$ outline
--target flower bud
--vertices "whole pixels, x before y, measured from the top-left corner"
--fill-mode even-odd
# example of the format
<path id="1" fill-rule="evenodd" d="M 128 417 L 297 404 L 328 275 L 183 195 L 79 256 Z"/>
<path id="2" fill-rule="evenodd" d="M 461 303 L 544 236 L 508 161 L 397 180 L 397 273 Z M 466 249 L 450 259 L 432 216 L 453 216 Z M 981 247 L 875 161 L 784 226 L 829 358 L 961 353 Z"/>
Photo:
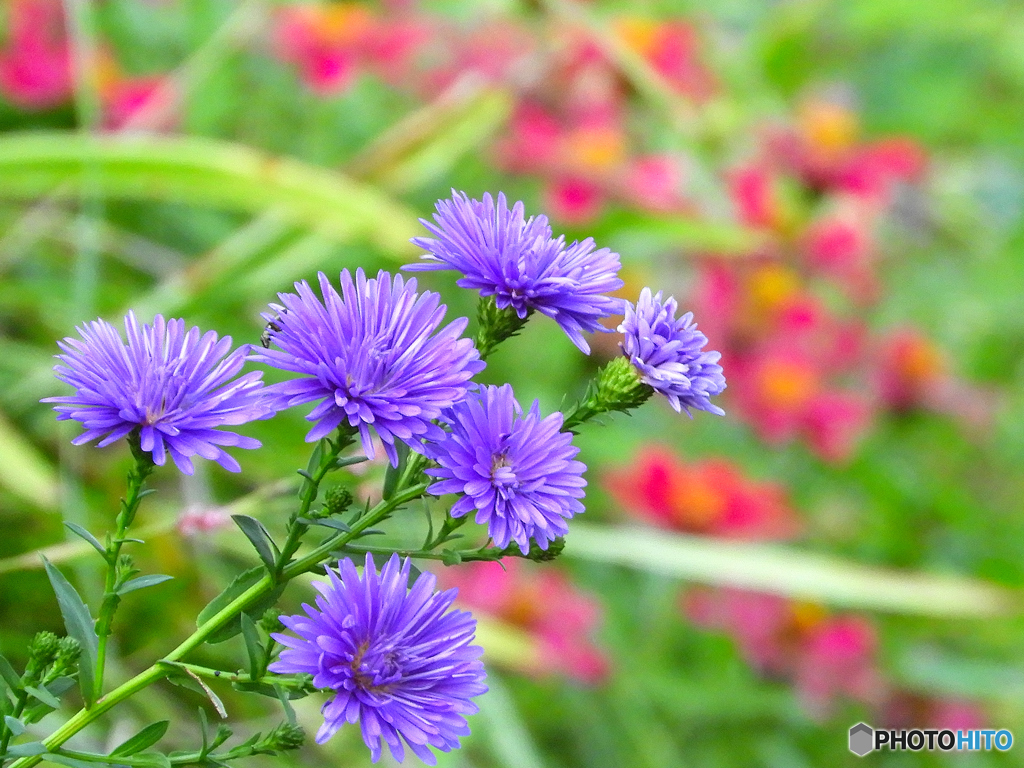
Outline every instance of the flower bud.
<path id="1" fill-rule="evenodd" d="M 296 749 L 302 746 L 305 740 L 305 732 L 301 726 L 287 722 L 280 725 L 268 734 L 259 746 L 256 751 L 264 753 L 273 753 Z"/>
<path id="2" fill-rule="evenodd" d="M 476 345 L 481 357 L 486 358 L 501 342 L 518 334 L 526 324 L 533 310 L 520 318 L 515 309 L 510 306 L 503 309 L 498 308 L 493 296 L 481 297 L 478 306 L 477 316 L 479 327 L 476 338 Z"/>
<path id="3" fill-rule="evenodd" d="M 338 485 L 331 488 L 325 493 L 324 505 L 323 508 L 324 516 L 329 516 L 341 514 L 353 503 L 353 495 L 347 487 Z"/>
<path id="4" fill-rule="evenodd" d="M 637 370 L 627 357 L 617 357 L 602 368 L 591 383 L 583 400 L 573 409 L 566 414 L 564 428 L 570 429 L 599 415 L 614 411 L 626 412 L 642 405 L 654 393 L 654 389 L 642 381 Z"/>

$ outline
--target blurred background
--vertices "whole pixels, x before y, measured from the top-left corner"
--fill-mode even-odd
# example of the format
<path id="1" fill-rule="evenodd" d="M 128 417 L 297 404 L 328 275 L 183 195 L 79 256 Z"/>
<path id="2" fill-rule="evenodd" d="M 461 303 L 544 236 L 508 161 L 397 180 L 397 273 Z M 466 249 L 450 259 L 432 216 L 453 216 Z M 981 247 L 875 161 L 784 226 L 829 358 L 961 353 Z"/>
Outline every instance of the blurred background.
<path id="1" fill-rule="evenodd" d="M 82 541 L 66 541 L 63 520 L 104 532 L 113 520 L 130 460 L 125 446 L 76 448 L 40 398 L 61 393 L 50 371 L 58 340 L 97 315 L 117 323 L 129 307 L 147 321 L 158 312 L 258 344 L 266 305 L 295 281 L 354 267 L 394 270 L 419 255 L 409 241 L 448 190 L 504 192 L 572 238 L 588 237 L 621 253 L 627 299 L 648 285 L 674 295 L 724 355 L 726 417 L 676 415 L 663 401 L 584 429 L 577 442 L 589 467 L 587 509 L 555 564 L 458 565 L 440 575 L 478 616 L 491 685 L 462 750 L 440 758 L 444 767 L 827 766 L 859 764 L 846 748 L 849 726 L 1009 729 L 1024 740 L 1024 654 L 1019 589 L 1024 581 L 1024 133 L 1024 5 L 996 0 L 759 0 L 275 3 L 264 0 L 5 0 L 0 26 L 0 651 L 20 666 L 35 630 L 64 631 L 36 550 L 44 548 L 91 600 L 99 598 L 99 560 Z M 116 620 L 111 679 L 125 680 L 190 632 L 197 612 L 252 560 L 228 516 L 244 510 L 280 531 L 306 450 L 300 410 L 246 428 L 266 446 L 241 457 L 241 476 L 202 464 L 193 478 L 162 471 L 138 521 L 141 567 L 176 579 L 126 600 Z M 540 318 L 496 353 L 482 379 L 513 383 L 520 399 L 551 411 L 579 396 L 600 364 L 618 352 L 616 334 L 594 337 L 592 357 L 582 357 L 554 324 Z M 173 715 L 168 748 L 195 748 L 200 705 L 217 717 L 202 693 L 161 683 L 86 732 L 81 745 L 114 746 L 149 721 Z M 282 720 L 279 702 L 217 688 L 238 738 Z M 357 729 L 350 726 L 324 747 L 309 746 L 275 762 L 347 766 L 370 764 Z M 877 765 L 1024 764 L 1018 744 L 1006 754 L 885 754 L 870 757 Z M 475 296 L 455 287 L 455 275 L 430 273 L 419 282 L 443 293 L 451 317 L 474 314 Z M 196 659 L 227 670 L 245 665 L 240 639 L 203 648 Z M 321 696 L 297 702 L 300 719 L 315 732 Z M 380 494 L 381 466 L 359 477 L 359 495 Z M 310 593 L 297 584 L 283 599 L 290 612 Z"/>

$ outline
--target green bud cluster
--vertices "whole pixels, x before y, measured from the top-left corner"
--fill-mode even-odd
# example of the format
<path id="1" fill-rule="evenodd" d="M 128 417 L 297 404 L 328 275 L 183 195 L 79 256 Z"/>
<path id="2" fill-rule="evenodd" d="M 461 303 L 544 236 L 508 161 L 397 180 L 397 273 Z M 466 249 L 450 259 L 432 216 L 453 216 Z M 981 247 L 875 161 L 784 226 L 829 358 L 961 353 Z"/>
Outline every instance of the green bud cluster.
<path id="1" fill-rule="evenodd" d="M 475 342 L 481 357 L 485 359 L 502 342 L 518 334 L 526 324 L 533 310 L 530 310 L 525 317 L 520 318 L 514 309 L 510 307 L 499 309 L 493 296 L 481 298 L 478 305 L 477 317 L 479 325 Z"/>
<path id="2" fill-rule="evenodd" d="M 347 487 L 338 485 L 331 488 L 326 491 L 324 499 L 323 513 L 324 517 L 338 515 L 346 511 L 350 507 L 354 500 L 353 494 Z"/>
<path id="3" fill-rule="evenodd" d="M 281 724 L 268 734 L 254 749 L 254 754 L 274 754 L 278 752 L 297 749 L 302 746 L 305 740 L 305 731 L 301 726 L 287 722 Z"/>
<path id="4" fill-rule="evenodd" d="M 641 381 L 636 369 L 628 358 L 620 356 L 610 362 L 600 370 L 588 388 L 587 394 L 579 404 L 565 414 L 564 428 L 570 429 L 602 414 L 617 411 L 626 412 L 638 407 L 648 400 L 654 392 L 653 388 Z"/>
<path id="5" fill-rule="evenodd" d="M 283 623 L 279 620 L 283 612 L 280 609 L 272 607 L 265 612 L 261 618 L 259 623 L 261 628 L 269 634 L 273 632 L 281 632 L 285 629 Z"/>
<path id="6" fill-rule="evenodd" d="M 72 675 L 76 670 L 81 650 L 78 642 L 71 637 L 59 638 L 52 632 L 44 631 L 36 634 L 29 648 L 29 657 L 23 679 L 26 685 L 44 685 L 60 677 Z"/>
<path id="7" fill-rule="evenodd" d="M 517 544 L 514 542 L 504 549 L 500 551 L 495 559 L 500 559 L 501 557 L 512 556 L 523 558 L 536 562 L 547 562 L 552 561 L 559 557 L 564 549 L 565 543 L 564 537 L 558 537 L 548 542 L 548 549 L 541 549 L 535 540 L 531 540 L 529 552 L 524 555 Z"/>

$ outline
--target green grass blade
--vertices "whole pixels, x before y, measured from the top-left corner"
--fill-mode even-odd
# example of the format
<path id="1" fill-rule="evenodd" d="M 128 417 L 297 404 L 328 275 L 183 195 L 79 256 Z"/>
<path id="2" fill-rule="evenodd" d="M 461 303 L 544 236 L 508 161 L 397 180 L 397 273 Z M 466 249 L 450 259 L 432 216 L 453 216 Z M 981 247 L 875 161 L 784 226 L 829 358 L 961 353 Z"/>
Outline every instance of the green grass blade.
<path id="1" fill-rule="evenodd" d="M 643 528 L 600 526 L 574 522 L 566 542 L 564 556 L 620 565 L 702 583 L 753 590 L 837 606 L 947 618 L 981 617 L 1009 613 L 1019 606 L 1019 600 L 1012 591 L 974 579 L 870 567 L 836 557 L 811 553 L 776 544 L 728 541 Z"/>
<path id="2" fill-rule="evenodd" d="M 376 188 L 354 181 L 338 173 L 287 158 L 271 156 L 241 145 L 195 137 L 142 135 L 118 136 L 88 136 L 59 132 L 44 132 L 28 134 L 11 134 L 0 138 L 0 199 L 33 199 L 48 195 L 63 199 L 77 199 L 86 185 L 96 181 L 103 198 L 173 201 L 256 214 L 271 211 L 283 218 L 341 241 L 366 240 L 395 257 L 409 257 L 416 251 L 407 240 L 418 232 L 416 216 Z"/>

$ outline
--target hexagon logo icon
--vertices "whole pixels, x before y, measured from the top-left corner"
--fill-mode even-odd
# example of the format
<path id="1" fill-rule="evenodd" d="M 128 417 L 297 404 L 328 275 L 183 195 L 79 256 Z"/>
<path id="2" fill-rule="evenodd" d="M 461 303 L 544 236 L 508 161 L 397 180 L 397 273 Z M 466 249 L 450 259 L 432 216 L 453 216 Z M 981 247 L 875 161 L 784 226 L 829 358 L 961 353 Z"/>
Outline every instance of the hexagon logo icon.
<path id="1" fill-rule="evenodd" d="M 862 757 L 873 751 L 873 729 L 867 724 L 861 722 L 849 728 L 849 747 L 850 751 L 857 755 Z"/>

